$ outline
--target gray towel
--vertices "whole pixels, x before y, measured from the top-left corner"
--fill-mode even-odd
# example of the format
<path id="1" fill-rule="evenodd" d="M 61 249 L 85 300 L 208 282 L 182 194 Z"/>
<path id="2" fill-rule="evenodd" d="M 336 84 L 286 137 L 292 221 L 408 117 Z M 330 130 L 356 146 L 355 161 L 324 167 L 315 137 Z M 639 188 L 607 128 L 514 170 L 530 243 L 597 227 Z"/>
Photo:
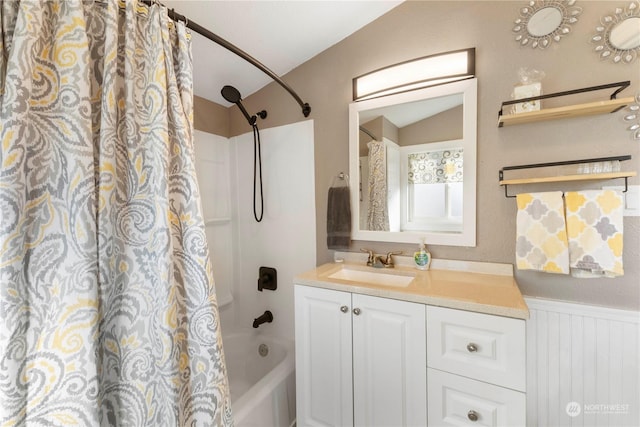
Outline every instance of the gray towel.
<path id="1" fill-rule="evenodd" d="M 349 187 L 345 186 L 343 187 L 330 187 L 328 194 L 327 219 L 327 245 L 329 249 L 348 249 L 350 245 L 351 220 L 350 197 Z"/>

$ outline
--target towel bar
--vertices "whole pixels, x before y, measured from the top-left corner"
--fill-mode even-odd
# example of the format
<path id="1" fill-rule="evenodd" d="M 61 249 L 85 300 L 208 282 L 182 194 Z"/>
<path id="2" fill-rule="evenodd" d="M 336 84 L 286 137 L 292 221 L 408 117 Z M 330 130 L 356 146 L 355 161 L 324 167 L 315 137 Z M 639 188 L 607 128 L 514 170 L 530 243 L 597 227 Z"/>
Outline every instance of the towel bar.
<path id="1" fill-rule="evenodd" d="M 333 179 L 331 185 L 331 187 L 336 187 L 336 182 L 343 182 L 348 188 L 349 184 L 349 175 L 343 172 L 339 172 Z"/>
<path id="2" fill-rule="evenodd" d="M 612 172 L 588 174 L 580 174 L 533 178 L 510 179 L 504 180 L 504 171 L 510 170 L 523 169 L 580 164 L 610 161 L 623 161 L 631 159 L 631 155 L 620 156 L 590 159 L 564 161 L 523 165 L 511 166 L 503 167 L 499 172 L 499 184 L 505 187 L 505 198 L 513 198 L 517 196 L 508 194 L 508 185 L 561 182 L 593 180 L 624 179 L 625 185 L 624 193 L 628 191 L 628 178 L 636 176 L 636 172 Z"/>

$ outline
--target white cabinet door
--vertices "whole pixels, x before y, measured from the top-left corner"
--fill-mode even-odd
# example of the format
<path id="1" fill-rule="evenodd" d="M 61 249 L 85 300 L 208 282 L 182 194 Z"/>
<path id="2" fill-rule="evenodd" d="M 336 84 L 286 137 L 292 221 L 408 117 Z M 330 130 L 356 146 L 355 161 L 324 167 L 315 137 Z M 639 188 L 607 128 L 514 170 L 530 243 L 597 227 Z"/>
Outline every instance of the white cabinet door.
<path id="1" fill-rule="evenodd" d="M 352 294 L 353 328 L 354 422 L 356 426 L 374 427 L 379 426 L 426 426 L 427 421 L 426 394 L 426 353 L 425 306 L 420 304 L 362 295 Z"/>
<path id="2" fill-rule="evenodd" d="M 295 329 L 296 353 L 297 420 L 297 426 L 353 426 L 352 372 L 351 293 L 295 285 Z"/>
<path id="3" fill-rule="evenodd" d="M 524 393 L 456 375 L 429 368 L 428 373 L 428 418 L 429 426 L 474 426 L 497 427 L 526 426 L 526 398 Z"/>

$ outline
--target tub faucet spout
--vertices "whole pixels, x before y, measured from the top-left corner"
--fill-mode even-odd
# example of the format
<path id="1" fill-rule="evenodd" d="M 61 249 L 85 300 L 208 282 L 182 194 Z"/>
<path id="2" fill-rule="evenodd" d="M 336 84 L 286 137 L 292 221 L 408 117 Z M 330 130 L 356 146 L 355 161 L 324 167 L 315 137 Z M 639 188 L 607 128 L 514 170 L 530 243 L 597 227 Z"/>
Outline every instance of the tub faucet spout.
<path id="1" fill-rule="evenodd" d="M 273 314 L 268 310 L 261 315 L 257 318 L 254 319 L 253 324 L 253 328 L 258 328 L 261 324 L 266 323 L 271 323 L 273 320 Z"/>

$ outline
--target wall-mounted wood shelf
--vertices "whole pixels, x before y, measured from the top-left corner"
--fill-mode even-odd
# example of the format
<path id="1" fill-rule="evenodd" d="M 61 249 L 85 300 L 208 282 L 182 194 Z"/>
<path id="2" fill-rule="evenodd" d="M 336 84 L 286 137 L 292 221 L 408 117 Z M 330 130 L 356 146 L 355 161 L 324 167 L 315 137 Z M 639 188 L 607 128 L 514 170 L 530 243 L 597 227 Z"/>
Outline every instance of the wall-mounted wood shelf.
<path id="1" fill-rule="evenodd" d="M 500 185 L 532 184 L 539 183 L 567 182 L 574 181 L 603 180 L 634 177 L 637 176 L 637 172 L 613 172 L 605 173 L 583 174 L 569 175 L 549 177 L 533 178 L 527 178 L 503 180 L 499 181 Z"/>
<path id="2" fill-rule="evenodd" d="M 629 97 L 616 99 L 616 95 L 622 90 L 630 85 L 630 81 L 620 82 L 550 94 L 526 98 L 503 102 L 498 115 L 498 127 L 543 121 L 582 116 L 609 113 L 615 112 L 634 102 L 634 97 Z M 519 103 L 570 95 L 605 89 L 610 88 L 618 88 L 614 93 L 610 95 L 610 100 L 585 103 L 522 113 L 512 114 L 503 114 L 503 107 Z"/>
<path id="3" fill-rule="evenodd" d="M 504 179 L 504 172 L 508 170 L 528 169 L 558 166 L 563 166 L 575 164 L 582 164 L 602 162 L 620 161 L 631 160 L 631 155 L 625 155 L 623 156 L 589 159 L 564 161 L 545 163 L 503 167 L 499 172 L 499 184 L 505 187 L 505 197 L 511 198 L 516 196 L 508 195 L 508 185 L 567 182 L 621 179 L 625 179 L 625 190 L 622 192 L 626 192 L 628 187 L 628 178 L 637 176 L 637 172 L 633 171 L 591 173 L 564 175 L 543 177 Z"/>
<path id="4" fill-rule="evenodd" d="M 549 120 L 559 119 L 616 112 L 634 102 L 634 97 L 628 97 L 626 98 L 617 99 L 606 101 L 594 102 L 563 107 L 546 109 L 536 111 L 514 114 L 503 115 L 499 117 L 499 127 Z"/>

